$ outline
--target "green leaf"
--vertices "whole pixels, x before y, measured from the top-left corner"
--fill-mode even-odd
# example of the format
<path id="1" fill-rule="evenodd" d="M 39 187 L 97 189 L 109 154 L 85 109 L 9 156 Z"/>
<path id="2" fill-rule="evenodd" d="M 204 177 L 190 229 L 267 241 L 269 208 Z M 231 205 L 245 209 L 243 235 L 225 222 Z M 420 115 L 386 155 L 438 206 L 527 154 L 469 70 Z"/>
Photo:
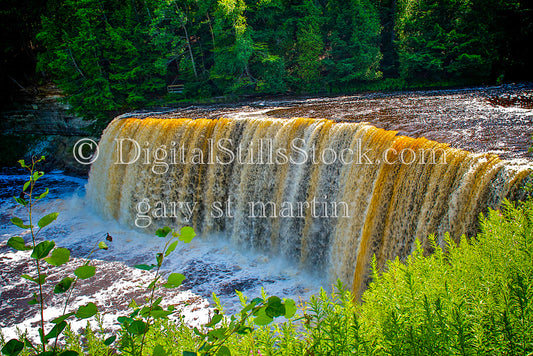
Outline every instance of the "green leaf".
<path id="1" fill-rule="evenodd" d="M 117 321 L 121 324 L 129 323 L 133 320 L 131 318 L 123 316 L 119 317 L 118 316 Z"/>
<path id="2" fill-rule="evenodd" d="M 29 280 L 38 284 L 44 284 L 47 276 L 46 274 L 40 274 L 38 278 L 34 278 L 26 274 L 22 274 L 21 277 L 25 279 Z"/>
<path id="3" fill-rule="evenodd" d="M 66 292 L 71 286 L 74 281 L 74 279 L 70 277 L 65 277 L 57 284 L 56 285 L 54 289 L 54 293 L 58 294 Z"/>
<path id="4" fill-rule="evenodd" d="M 15 225 L 23 229 L 27 229 L 30 228 L 30 225 L 25 225 L 21 219 L 17 217 L 13 217 L 10 221 Z"/>
<path id="5" fill-rule="evenodd" d="M 228 347 L 223 345 L 223 346 L 220 347 L 216 355 L 219 356 L 231 356 L 231 353 Z"/>
<path id="6" fill-rule="evenodd" d="M 114 335 L 108 338 L 103 342 L 105 344 L 103 345 L 109 346 L 116 340 L 116 336 Z"/>
<path id="7" fill-rule="evenodd" d="M 25 199 L 18 197 L 15 196 L 13 197 L 15 201 L 19 204 L 23 206 L 26 206 L 28 203 Z"/>
<path id="8" fill-rule="evenodd" d="M 24 160 L 22 159 L 17 162 L 21 165 L 22 168 L 28 168 L 28 166 L 26 165 Z"/>
<path id="9" fill-rule="evenodd" d="M 91 302 L 90 302 L 85 306 L 80 306 L 75 314 L 78 319 L 85 319 L 89 318 L 93 316 L 98 312 L 97 308 L 95 304 Z"/>
<path id="10" fill-rule="evenodd" d="M 171 229 L 167 226 L 164 227 L 159 229 L 155 232 L 155 235 L 159 237 L 163 237 L 163 238 L 167 236 L 171 231 Z"/>
<path id="11" fill-rule="evenodd" d="M 128 325 L 126 329 L 132 334 L 141 335 L 147 332 L 148 328 L 146 323 L 140 320 L 135 320 L 129 325 Z"/>
<path id="12" fill-rule="evenodd" d="M 251 332 L 252 330 L 251 328 L 247 326 L 241 325 L 241 327 L 240 325 L 236 331 L 238 334 L 245 335 Z"/>
<path id="13" fill-rule="evenodd" d="M 254 298 L 251 302 L 251 303 L 255 303 L 256 305 L 264 302 L 265 301 L 261 298 L 258 297 Z"/>
<path id="14" fill-rule="evenodd" d="M 256 298 L 250 302 L 246 307 L 241 310 L 241 313 L 246 313 L 254 308 L 257 304 L 262 302 L 262 299 L 258 298 Z"/>
<path id="15" fill-rule="evenodd" d="M 153 350 L 152 355 L 153 356 L 166 356 L 167 354 L 167 353 L 164 347 L 160 345 L 156 345 Z"/>
<path id="16" fill-rule="evenodd" d="M 285 315 L 285 307 L 282 303 L 280 298 L 276 296 L 272 296 L 270 297 L 269 297 L 267 302 L 265 311 L 266 315 L 273 318 Z"/>
<path id="17" fill-rule="evenodd" d="M 196 234 L 193 228 L 188 226 L 183 226 L 180 231 L 180 235 L 179 240 L 180 240 L 186 243 L 190 243 L 192 240 L 196 235 Z"/>
<path id="18" fill-rule="evenodd" d="M 40 171 L 35 171 L 33 174 L 32 178 L 35 182 L 36 181 L 44 175 L 44 172 Z"/>
<path id="19" fill-rule="evenodd" d="M 24 343 L 20 341 L 15 339 L 11 339 L 6 343 L 2 349 L 2 354 L 9 356 L 13 356 L 17 355 L 22 351 L 24 347 Z"/>
<path id="20" fill-rule="evenodd" d="M 140 269 L 142 270 L 146 270 L 148 271 L 156 267 L 156 266 L 152 264 L 153 265 L 140 264 L 139 265 L 135 265 L 134 268 Z"/>
<path id="21" fill-rule="evenodd" d="M 34 351 L 38 351 L 37 350 L 33 344 L 29 341 L 27 337 L 24 338 L 24 343 L 25 347 L 33 349 Z"/>
<path id="22" fill-rule="evenodd" d="M 256 325 L 262 326 L 270 324 L 273 320 L 272 318 L 265 315 L 266 316 L 259 316 L 257 317 L 253 320 Z"/>
<path id="23" fill-rule="evenodd" d="M 225 333 L 227 330 L 227 328 L 223 327 L 209 331 L 208 334 L 209 336 L 216 339 L 222 339 L 225 337 Z"/>
<path id="24" fill-rule="evenodd" d="M 97 267 L 88 265 L 84 265 L 79 267 L 74 271 L 74 273 L 78 278 L 83 280 L 86 279 L 90 278 L 95 275 L 96 268 Z"/>
<path id="25" fill-rule="evenodd" d="M 168 288 L 174 288 L 179 287 L 186 278 L 184 275 L 177 273 L 171 273 L 168 278 L 167 283 L 163 285 L 163 287 Z"/>
<path id="26" fill-rule="evenodd" d="M 158 305 L 161 303 L 162 299 L 162 297 L 159 297 L 153 302 L 152 307 L 155 308 L 157 307 L 162 308 Z"/>
<path id="27" fill-rule="evenodd" d="M 154 288 L 157 283 L 157 280 L 153 280 L 147 287 L 147 289 L 151 289 Z"/>
<path id="28" fill-rule="evenodd" d="M 107 244 L 103 241 L 101 241 L 100 243 L 99 241 L 98 248 L 103 250 L 107 250 L 108 248 Z"/>
<path id="29" fill-rule="evenodd" d="M 215 314 L 212 318 L 210 322 L 204 325 L 207 327 L 212 327 L 214 326 L 222 320 L 223 318 L 222 314 Z"/>
<path id="30" fill-rule="evenodd" d="M 140 313 L 139 314 L 143 317 L 147 317 L 150 313 L 150 307 L 147 305 L 145 306 L 140 309 Z"/>
<path id="31" fill-rule="evenodd" d="M 156 319 L 160 318 L 164 318 L 173 313 L 173 311 L 157 310 L 152 310 L 150 313 L 150 315 Z"/>
<path id="32" fill-rule="evenodd" d="M 23 278 L 27 280 L 34 281 L 32 282 L 38 283 L 38 281 L 34 278 L 27 274 L 23 274 L 22 273 L 21 278 Z"/>
<path id="33" fill-rule="evenodd" d="M 47 342 L 47 340 L 44 333 L 43 328 L 39 328 L 38 331 L 40 338 L 42 344 L 46 344 Z M 43 353 L 39 354 L 37 355 L 43 355 Z"/>
<path id="34" fill-rule="evenodd" d="M 64 321 L 70 317 L 71 316 L 75 315 L 75 313 L 73 312 L 69 313 L 68 313 L 52 320 L 51 322 L 55 324 L 58 324 Z"/>
<path id="35" fill-rule="evenodd" d="M 50 252 L 55 246 L 55 242 L 46 240 L 38 244 L 33 250 L 31 257 L 39 260 L 44 258 L 47 257 Z"/>
<path id="36" fill-rule="evenodd" d="M 42 195 L 41 193 L 37 199 L 38 200 L 39 200 L 47 196 L 49 192 L 49 190 L 47 187 L 44 193 L 43 191 Z"/>
<path id="37" fill-rule="evenodd" d="M 23 186 L 23 192 L 25 192 L 29 186 L 31 182 L 31 180 L 26 182 L 25 182 Z"/>
<path id="38" fill-rule="evenodd" d="M 289 298 L 285 298 L 287 299 L 284 299 L 285 309 L 285 318 L 289 319 L 294 316 L 297 310 L 296 304 L 294 300 Z"/>
<path id="39" fill-rule="evenodd" d="M 70 252 L 68 249 L 64 248 L 57 248 L 52 251 L 51 257 L 45 258 L 45 261 L 54 266 L 59 266 L 64 264 L 68 262 L 70 258 Z"/>
<path id="40" fill-rule="evenodd" d="M 160 268 L 163 262 L 164 257 L 162 253 L 157 253 L 156 258 L 157 264 Z"/>
<path id="41" fill-rule="evenodd" d="M 44 216 L 38 222 L 38 226 L 41 228 L 43 228 L 48 225 L 55 220 L 56 220 L 59 214 L 60 213 L 55 212 Z"/>
<path id="42" fill-rule="evenodd" d="M 29 306 L 30 305 L 35 305 L 39 303 L 38 298 L 36 293 L 33 293 L 33 295 L 32 299 L 31 299 L 27 302 Z"/>
<path id="43" fill-rule="evenodd" d="M 60 321 L 62 322 L 56 324 L 45 337 L 48 340 L 58 337 L 65 328 L 67 325 L 68 324 L 64 321 Z"/>
<path id="44" fill-rule="evenodd" d="M 270 324 L 273 320 L 273 318 L 267 315 L 266 312 L 266 307 L 262 307 L 257 311 L 256 316 L 253 321 L 254 321 L 255 324 L 261 326 Z"/>
<path id="45" fill-rule="evenodd" d="M 178 244 L 178 241 L 174 241 L 174 242 L 170 244 L 165 253 L 165 257 L 166 257 L 172 253 L 174 251 Z"/>
<path id="46" fill-rule="evenodd" d="M 71 350 L 67 350 L 62 352 L 57 356 L 78 356 L 79 354 L 78 352 Z"/>
<path id="47" fill-rule="evenodd" d="M 23 238 L 19 236 L 13 236 L 8 240 L 7 245 L 11 247 L 16 250 L 21 251 L 32 250 L 33 248 L 34 247 L 24 245 L 26 244 Z"/>

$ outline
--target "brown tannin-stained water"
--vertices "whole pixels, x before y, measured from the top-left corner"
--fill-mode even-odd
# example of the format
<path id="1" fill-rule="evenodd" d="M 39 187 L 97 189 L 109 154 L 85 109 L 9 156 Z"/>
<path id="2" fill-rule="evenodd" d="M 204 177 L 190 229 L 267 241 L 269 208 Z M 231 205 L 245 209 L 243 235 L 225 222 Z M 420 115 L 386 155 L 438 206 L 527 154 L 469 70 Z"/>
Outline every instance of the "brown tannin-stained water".
<path id="1" fill-rule="evenodd" d="M 188 245 L 180 244 L 165 266 L 165 272 L 182 272 L 187 278 L 181 289 L 163 299 L 178 307 L 191 325 L 204 323 L 208 315 L 206 299 L 215 291 L 231 314 L 239 309 L 235 289 L 252 298 L 259 295 L 263 286 L 269 294 L 306 300 L 338 277 L 359 294 L 368 282 L 369 263 L 374 253 L 380 266 L 389 258 L 408 256 L 418 238 L 427 250 L 427 234 L 435 233 L 441 243 L 446 231 L 456 239 L 463 233 L 473 237 L 477 230 L 478 213 L 500 206 L 504 198 L 520 198 L 524 184 L 531 180 L 530 138 L 533 131 L 533 86 L 512 86 L 506 87 L 386 94 L 378 93 L 336 97 L 251 100 L 244 103 L 196 106 L 153 113 L 129 113 L 111 123 L 101 139 L 99 159 L 93 165 L 85 194 L 85 180 L 49 173 L 39 183 L 51 188 L 50 195 L 41 202 L 35 214 L 57 211 L 61 214 L 44 236 L 71 250 L 73 258 L 85 257 L 94 243 L 108 234 L 114 236 L 108 251 L 100 251 L 93 255 L 104 274 L 74 296 L 74 304 L 86 303 L 87 297 L 96 302 L 104 313 L 105 325 L 117 327 L 116 317 L 124 314 L 124 298 L 143 298 L 137 285 L 150 276 L 131 270 L 134 264 L 153 262 L 153 256 L 160 248 L 160 238 L 153 237 L 153 230 L 163 226 L 193 225 L 201 235 Z M 0 326 L 5 335 L 13 337 L 17 327 L 33 331 L 38 317 L 34 308 L 19 309 L 31 295 L 31 286 L 18 276 L 27 272 L 27 255 L 15 253 L 5 245 L 8 238 L 21 232 L 8 221 L 14 216 L 24 217 L 23 209 L 13 201 L 27 177 L 7 172 L 0 174 L 0 264 L 4 267 L 0 289 Z M 46 310 L 47 320 L 60 315 L 60 301 Z M 117 139 L 122 139 L 123 164 L 116 164 Z M 342 152 L 356 151 L 354 162 L 343 162 Z M 408 164 L 396 161 L 404 151 Z"/>
<path id="2" fill-rule="evenodd" d="M 531 92 L 525 88 L 509 100 L 502 89 L 485 89 L 393 94 L 369 94 L 356 96 L 251 102 L 245 105 L 193 107 L 163 114 L 126 114 L 114 120 L 105 131 L 100 144 L 100 158 L 92 167 L 87 191 L 95 210 L 128 226 L 152 230 L 154 226 L 191 224 L 205 238 L 217 237 L 230 240 L 234 245 L 287 259 L 332 281 L 339 278 L 359 295 L 367 284 L 371 257 L 376 255 L 379 268 L 389 259 L 406 257 L 415 247 L 416 239 L 428 250 L 428 234 L 436 234 L 441 245 L 447 232 L 457 241 L 462 234 L 475 235 L 479 213 L 499 206 L 505 198 L 513 199 L 522 195 L 522 187 L 531 180 L 530 161 L 508 161 L 500 159 L 526 157 L 533 123 L 533 111 L 528 106 Z"/>
<path id="3" fill-rule="evenodd" d="M 282 118 L 302 117 L 354 122 L 367 122 L 379 128 L 398 131 L 400 135 L 404 135 L 415 138 L 422 137 L 442 143 L 448 143 L 452 147 L 478 153 L 485 152 L 497 154 L 503 159 L 532 157 L 528 154 L 528 149 L 533 143 L 531 139 L 533 132 L 533 85 L 510 85 L 500 87 L 388 93 L 371 93 L 347 96 L 308 98 L 256 100 L 237 104 L 222 104 L 186 107 L 167 114 L 170 117 L 207 118 L 261 117 Z"/>

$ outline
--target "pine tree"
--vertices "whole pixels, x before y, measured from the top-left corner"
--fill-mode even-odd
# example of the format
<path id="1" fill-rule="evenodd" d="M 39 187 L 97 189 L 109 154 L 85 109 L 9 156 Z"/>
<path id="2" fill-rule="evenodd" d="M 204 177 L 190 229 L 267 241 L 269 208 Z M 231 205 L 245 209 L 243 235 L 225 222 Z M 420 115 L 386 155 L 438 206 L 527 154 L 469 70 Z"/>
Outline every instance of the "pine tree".
<path id="1" fill-rule="evenodd" d="M 214 27 L 213 27 L 215 46 L 214 51 L 214 63 L 210 73 L 210 77 L 216 84 L 219 89 L 224 92 L 237 92 L 242 88 L 248 87 L 253 84 L 254 78 L 251 77 L 249 70 L 249 60 L 253 51 L 253 42 L 251 36 L 251 32 L 247 24 L 244 14 L 246 6 L 243 0 L 218 0 L 214 14 Z"/>
<path id="2" fill-rule="evenodd" d="M 247 20 L 250 27 L 252 28 L 253 52 L 249 62 L 251 75 L 256 79 L 256 84 L 255 91 L 263 93 L 279 93 L 287 90 L 287 70 L 286 65 L 287 45 L 293 37 L 283 25 L 286 17 L 286 8 L 282 0 L 265 0 L 257 2 L 251 1 L 248 5 L 248 15 Z"/>
<path id="3" fill-rule="evenodd" d="M 381 58 L 379 46 L 380 25 L 376 9 L 369 0 L 330 0 L 326 6 L 326 15 L 327 23 L 325 29 L 326 37 L 327 57 L 324 61 L 328 73 L 327 78 L 329 85 L 334 88 L 348 88 L 356 82 L 374 80 L 380 78 L 379 65 Z"/>
<path id="4" fill-rule="evenodd" d="M 49 49 L 40 59 L 40 67 L 47 70 L 57 79 L 58 85 L 64 90 L 73 109 L 84 116 L 101 119 L 104 123 L 119 110 L 131 109 L 149 105 L 155 97 L 164 95 L 166 86 L 165 74 L 167 69 L 162 63 L 160 58 L 167 58 L 170 54 L 166 51 L 179 51 L 179 49 L 159 46 L 157 39 L 151 37 L 149 31 L 157 4 L 149 1 L 135 0 L 120 4 L 110 0 L 88 0 L 81 3 L 74 0 L 65 0 L 54 5 L 62 8 L 57 12 L 49 12 L 53 15 L 43 18 L 43 28 L 38 37 Z"/>
<path id="5" fill-rule="evenodd" d="M 324 47 L 320 31 L 320 10 L 315 4 L 313 0 L 304 0 L 303 5 L 299 7 L 299 11 L 302 15 L 297 22 L 296 42 L 295 46 L 297 55 L 295 73 L 300 82 L 299 87 L 307 91 L 317 89 L 319 85 L 322 64 L 321 59 Z"/>

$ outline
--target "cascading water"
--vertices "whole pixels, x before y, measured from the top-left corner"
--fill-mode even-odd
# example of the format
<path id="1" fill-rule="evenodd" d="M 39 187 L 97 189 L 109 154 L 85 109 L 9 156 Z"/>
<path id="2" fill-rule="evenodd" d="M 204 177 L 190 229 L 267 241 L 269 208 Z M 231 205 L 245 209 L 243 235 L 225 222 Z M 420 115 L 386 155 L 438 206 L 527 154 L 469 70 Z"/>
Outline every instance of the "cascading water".
<path id="1" fill-rule="evenodd" d="M 101 138 L 99 158 L 92 166 L 87 190 L 89 198 L 97 211 L 130 226 L 154 229 L 166 225 L 172 226 L 191 225 L 204 236 L 225 235 L 236 244 L 261 250 L 297 261 L 304 267 L 327 274 L 332 281 L 338 277 L 359 294 L 366 285 L 371 257 L 375 254 L 380 267 L 388 259 L 407 256 L 412 250 L 418 238 L 427 249 L 427 235 L 435 233 L 441 242 L 446 231 L 456 240 L 464 233 L 471 237 L 475 232 L 478 215 L 488 207 L 497 208 L 504 198 L 514 198 L 531 172 L 526 165 L 512 164 L 489 154 L 474 154 L 421 138 L 414 139 L 362 123 L 338 123 L 328 120 L 304 119 L 204 119 L 120 118 L 111 122 Z"/>

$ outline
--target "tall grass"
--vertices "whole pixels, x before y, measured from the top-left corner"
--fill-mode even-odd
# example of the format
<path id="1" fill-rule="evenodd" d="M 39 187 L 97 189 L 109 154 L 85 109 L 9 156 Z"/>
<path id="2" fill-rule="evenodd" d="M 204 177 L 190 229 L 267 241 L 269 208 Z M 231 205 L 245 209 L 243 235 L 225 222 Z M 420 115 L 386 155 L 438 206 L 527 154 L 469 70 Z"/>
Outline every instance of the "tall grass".
<path id="1" fill-rule="evenodd" d="M 447 237 L 444 249 L 436 245 L 432 238 L 435 253 L 425 257 L 419 246 L 404 264 L 397 260 L 389 262 L 386 272 L 380 273 L 374 269 L 374 277 L 369 289 L 364 294 L 359 317 L 361 337 L 372 343 L 372 349 L 382 354 L 416 355 L 445 354 L 468 355 L 472 354 L 527 355 L 533 351 L 533 202 L 530 200 L 517 206 L 507 202 L 501 211 L 490 211 L 486 217 L 481 217 L 481 231 L 471 242 L 463 238 L 457 245 Z"/>

